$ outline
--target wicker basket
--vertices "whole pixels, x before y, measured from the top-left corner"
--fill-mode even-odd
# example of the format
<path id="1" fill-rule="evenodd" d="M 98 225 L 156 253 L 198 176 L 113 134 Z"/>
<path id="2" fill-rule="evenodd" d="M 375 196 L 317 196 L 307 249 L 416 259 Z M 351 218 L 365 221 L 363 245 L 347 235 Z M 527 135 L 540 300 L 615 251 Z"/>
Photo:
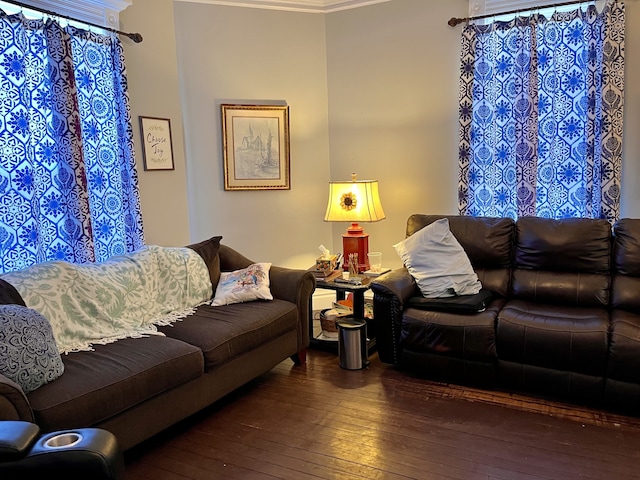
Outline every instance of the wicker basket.
<path id="1" fill-rule="evenodd" d="M 320 322 L 322 331 L 328 333 L 338 333 L 337 325 L 337 321 L 339 318 L 339 314 L 337 310 L 333 309 L 325 309 L 320 312 Z"/>

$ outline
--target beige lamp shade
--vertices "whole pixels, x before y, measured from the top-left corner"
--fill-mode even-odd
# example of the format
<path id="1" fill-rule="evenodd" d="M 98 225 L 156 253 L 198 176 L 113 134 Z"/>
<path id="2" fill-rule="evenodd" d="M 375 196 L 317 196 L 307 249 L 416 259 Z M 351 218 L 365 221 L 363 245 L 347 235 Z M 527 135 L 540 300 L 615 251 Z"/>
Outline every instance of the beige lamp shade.
<path id="1" fill-rule="evenodd" d="M 379 195 L 377 180 L 356 180 L 356 174 L 352 174 L 352 181 L 334 182 L 329 182 L 329 196 L 327 208 L 324 221 L 364 222 L 376 222 L 385 218 Z"/>

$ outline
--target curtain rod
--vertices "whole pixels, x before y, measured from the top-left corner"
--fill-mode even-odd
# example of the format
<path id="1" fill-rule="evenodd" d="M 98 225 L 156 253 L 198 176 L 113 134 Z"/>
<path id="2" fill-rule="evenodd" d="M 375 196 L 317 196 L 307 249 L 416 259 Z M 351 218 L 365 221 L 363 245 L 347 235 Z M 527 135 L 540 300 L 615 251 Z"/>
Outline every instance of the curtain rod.
<path id="1" fill-rule="evenodd" d="M 575 4 L 585 3 L 585 2 L 577 0 L 569 1 L 551 4 L 544 7 L 537 7 L 521 9 L 517 9 L 509 11 L 492 14 L 488 14 L 471 17 L 463 18 L 459 18 L 453 17 L 447 22 L 449 26 L 454 27 L 462 23 L 487 18 L 504 15 L 516 14 L 522 11 L 528 11 L 535 10 L 538 8 L 553 8 Z M 595 0 L 589 0 L 587 3 L 593 2 Z"/>
<path id="2" fill-rule="evenodd" d="M 50 16 L 62 18 L 92 26 L 97 28 L 128 37 L 136 43 L 139 43 L 143 41 L 142 35 L 138 33 L 129 33 L 108 27 L 103 26 L 83 20 L 51 11 L 45 9 L 21 2 L 12 0 L 2 0 L 8 3 L 13 4 L 22 8 L 25 8 L 39 12 Z"/>

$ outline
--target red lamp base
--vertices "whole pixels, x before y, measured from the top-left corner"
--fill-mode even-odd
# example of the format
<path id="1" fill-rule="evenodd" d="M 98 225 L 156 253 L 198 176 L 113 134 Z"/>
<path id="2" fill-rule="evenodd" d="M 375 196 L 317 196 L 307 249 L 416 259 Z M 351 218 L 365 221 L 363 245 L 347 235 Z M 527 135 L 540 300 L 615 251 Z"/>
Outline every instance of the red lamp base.
<path id="1" fill-rule="evenodd" d="M 342 236 L 343 240 L 343 271 L 349 271 L 349 259 L 351 254 L 357 254 L 357 268 L 359 274 L 369 269 L 368 253 L 369 253 L 368 241 L 369 237 L 357 223 L 353 223 Z"/>

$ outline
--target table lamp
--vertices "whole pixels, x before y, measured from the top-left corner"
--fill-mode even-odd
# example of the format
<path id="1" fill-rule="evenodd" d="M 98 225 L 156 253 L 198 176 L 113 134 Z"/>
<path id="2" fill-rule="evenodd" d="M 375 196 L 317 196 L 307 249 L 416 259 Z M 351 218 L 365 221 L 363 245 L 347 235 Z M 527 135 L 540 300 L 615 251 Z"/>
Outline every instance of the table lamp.
<path id="1" fill-rule="evenodd" d="M 360 274 L 369 269 L 368 249 L 368 235 L 357 222 L 376 222 L 384 219 L 385 215 L 380 201 L 377 180 L 357 180 L 357 175 L 353 172 L 351 181 L 329 182 L 329 196 L 327 208 L 324 220 L 334 222 L 343 221 L 352 223 L 343 236 L 343 269 L 348 270 L 348 262 L 351 254 L 357 254 L 358 261 L 357 269 Z"/>

